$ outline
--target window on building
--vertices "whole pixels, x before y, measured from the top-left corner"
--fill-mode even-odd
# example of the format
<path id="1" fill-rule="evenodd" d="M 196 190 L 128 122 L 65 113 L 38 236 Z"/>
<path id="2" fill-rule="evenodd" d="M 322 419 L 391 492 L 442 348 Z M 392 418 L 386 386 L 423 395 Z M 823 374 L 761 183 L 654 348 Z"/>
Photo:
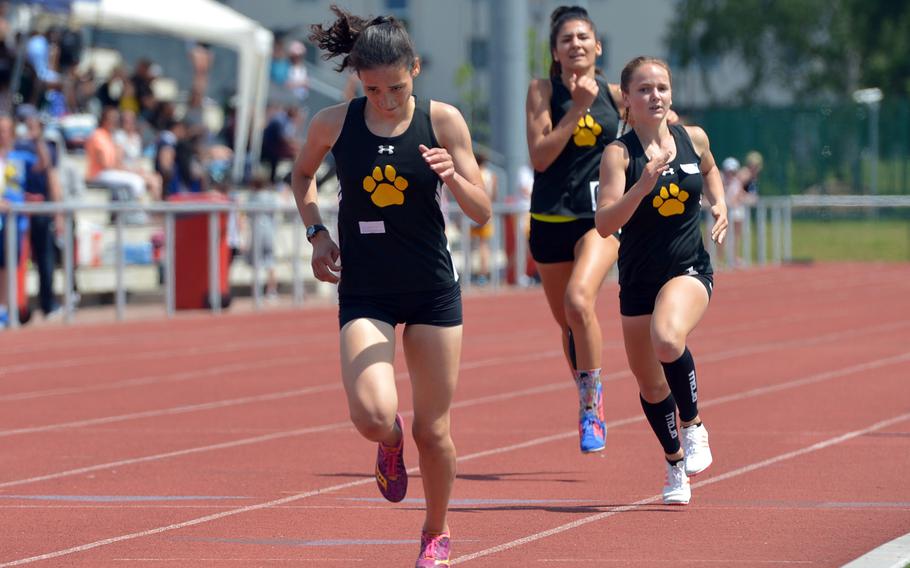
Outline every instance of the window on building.
<path id="1" fill-rule="evenodd" d="M 488 68 L 489 54 L 489 41 L 485 38 L 475 37 L 470 40 L 469 48 L 470 50 L 469 56 L 472 67 L 476 70 L 482 70 Z"/>

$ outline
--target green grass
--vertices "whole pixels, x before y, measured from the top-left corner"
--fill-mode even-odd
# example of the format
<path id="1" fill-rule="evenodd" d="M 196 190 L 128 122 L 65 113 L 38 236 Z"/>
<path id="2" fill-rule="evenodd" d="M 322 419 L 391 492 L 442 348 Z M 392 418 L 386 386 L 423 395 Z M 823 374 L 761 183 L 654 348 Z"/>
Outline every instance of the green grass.
<path id="1" fill-rule="evenodd" d="M 802 219 L 793 219 L 792 226 L 792 260 L 797 261 L 831 262 L 858 261 L 881 262 L 910 262 L 910 219 Z M 752 231 L 752 252 L 751 257 L 755 263 L 758 257 L 757 242 L 757 230 L 753 222 Z M 769 262 L 773 253 L 771 223 L 767 227 L 766 252 Z M 721 258 L 714 258 L 718 264 L 722 264 Z"/>
<path id="2" fill-rule="evenodd" d="M 910 221 L 902 220 L 793 220 L 792 246 L 793 258 L 817 261 L 884 261 L 893 262 L 910 261 Z"/>

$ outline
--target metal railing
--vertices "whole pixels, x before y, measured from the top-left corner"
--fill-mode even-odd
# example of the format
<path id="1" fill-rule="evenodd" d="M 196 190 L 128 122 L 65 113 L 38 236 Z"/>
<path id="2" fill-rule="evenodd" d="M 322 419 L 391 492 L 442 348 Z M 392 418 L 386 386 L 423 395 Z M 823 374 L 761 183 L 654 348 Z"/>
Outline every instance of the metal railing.
<path id="1" fill-rule="evenodd" d="M 862 215 L 866 218 L 876 218 L 884 211 L 896 212 L 904 211 L 901 218 L 906 218 L 910 203 L 910 196 L 806 195 L 763 198 L 756 203 L 745 207 L 740 231 L 734 231 L 732 223 L 737 222 L 730 216 L 730 228 L 721 252 L 715 244 L 707 240 L 707 247 L 716 265 L 723 269 L 735 265 L 741 267 L 774 265 L 794 261 L 794 220 L 811 218 L 812 210 L 823 211 L 828 216 Z M 713 222 L 710 214 L 705 212 L 706 227 L 710 227 Z"/>
<path id="2" fill-rule="evenodd" d="M 784 197 L 762 198 L 757 203 L 744 206 L 742 220 L 733 219 L 732 211 L 728 211 L 728 228 L 722 251 L 718 249 L 718 245 L 709 239 L 705 239 L 706 247 L 715 264 L 725 267 L 735 264 L 745 267 L 756 265 L 762 266 L 770 264 L 775 265 L 792 260 L 792 211 L 793 205 L 791 198 Z M 714 221 L 709 211 L 705 210 L 704 214 L 706 233 L 709 233 Z M 734 230 L 734 223 L 741 223 L 741 231 Z M 755 241 L 753 247 L 753 233 Z"/>
<path id="3" fill-rule="evenodd" d="M 44 215 L 63 214 L 65 219 L 62 243 L 63 308 L 64 322 L 72 323 L 74 315 L 73 294 L 76 271 L 73 220 L 77 215 L 99 211 L 112 217 L 114 237 L 114 273 L 113 294 L 117 320 L 124 319 L 127 305 L 126 266 L 124 251 L 126 215 L 140 211 L 163 218 L 164 246 L 162 258 L 165 315 L 171 318 L 176 312 L 176 285 L 175 258 L 177 246 L 186 246 L 176 242 L 176 221 L 182 215 L 208 215 L 208 305 L 215 314 L 222 310 L 220 263 L 219 259 L 220 219 L 221 214 L 274 215 L 290 220 L 290 280 L 293 305 L 305 303 L 305 283 L 314 281 L 310 269 L 302 265 L 309 257 L 310 247 L 304 240 L 302 223 L 293 204 L 275 206 L 212 202 L 140 204 L 126 203 L 94 204 L 65 202 L 10 204 L 3 221 L 7 229 L 16 227 L 16 215 Z M 840 208 L 910 207 L 910 197 L 904 196 L 794 196 L 762 199 L 747 208 L 739 242 L 732 230 L 725 245 L 726 259 L 735 258 L 734 251 L 741 250 L 742 266 L 778 264 L 792 260 L 792 220 L 795 210 L 815 207 Z M 494 230 L 490 242 L 490 287 L 495 290 L 507 285 L 527 285 L 527 213 L 525 203 L 496 203 L 493 209 Z M 474 287 L 476 253 L 470 234 L 471 220 L 453 206 L 447 214 L 450 246 L 464 288 Z M 18 295 L 18 239 L 6 238 L 5 243 L 7 298 L 9 324 L 13 328 L 20 326 L 16 299 Z M 260 235 L 257 222 L 251 224 L 251 294 L 255 310 L 263 307 Z M 320 206 L 328 226 L 334 227 L 337 211 L 333 203 Z M 710 241 L 708 247 L 713 259 L 718 259 L 718 250 Z M 724 269 L 729 263 L 720 261 L 719 268 Z"/>
<path id="4" fill-rule="evenodd" d="M 252 273 L 250 285 L 254 308 L 263 308 L 262 264 L 259 225 L 255 220 L 257 215 L 275 215 L 290 219 L 291 245 L 290 263 L 292 299 L 295 306 L 305 303 L 305 281 L 314 281 L 308 267 L 304 268 L 302 263 L 308 260 L 310 248 L 305 242 L 303 227 L 294 205 L 278 205 L 274 206 L 216 202 L 140 204 L 116 202 L 108 204 L 65 203 L 10 203 L 3 220 L 5 226 L 15 228 L 18 215 L 63 215 L 62 254 L 63 293 L 62 298 L 63 322 L 73 322 L 75 310 L 73 295 L 76 274 L 74 220 L 80 214 L 99 212 L 111 216 L 113 235 L 113 296 L 117 321 L 125 318 L 127 302 L 127 287 L 125 281 L 127 266 L 124 252 L 126 220 L 129 214 L 139 212 L 163 218 L 163 268 L 164 312 L 169 318 L 176 313 L 176 250 L 181 244 L 175 239 L 177 218 L 187 215 L 206 215 L 208 219 L 208 267 L 208 305 L 215 314 L 222 311 L 220 249 L 220 216 L 224 214 L 244 214 L 252 217 L 250 251 Z M 516 220 L 512 223 L 515 263 L 514 270 L 517 275 L 524 274 L 526 249 L 524 209 L 521 205 L 498 204 L 494 207 L 496 228 L 491 244 L 493 268 L 505 263 L 503 221 L 508 215 Z M 458 229 L 449 237 L 459 245 L 453 252 L 465 283 L 470 283 L 473 263 L 470 234 L 471 221 L 458 211 L 451 213 L 449 227 Z M 6 238 L 5 243 L 7 297 L 0 301 L 8 306 L 9 327 L 15 328 L 20 326 L 16 300 L 18 296 L 19 238 Z M 321 207 L 325 220 L 330 227 L 334 227 L 338 209 L 330 205 Z M 503 286 L 504 265 L 491 270 L 491 285 L 497 288 Z"/>

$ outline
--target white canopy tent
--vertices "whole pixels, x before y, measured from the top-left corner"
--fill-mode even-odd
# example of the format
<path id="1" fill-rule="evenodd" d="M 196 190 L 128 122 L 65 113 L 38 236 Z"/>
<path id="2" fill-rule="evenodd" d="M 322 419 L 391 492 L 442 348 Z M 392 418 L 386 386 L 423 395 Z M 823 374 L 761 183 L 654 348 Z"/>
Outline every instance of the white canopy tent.
<path id="1" fill-rule="evenodd" d="M 192 39 L 238 50 L 237 95 L 237 111 L 234 147 L 236 152 L 233 172 L 235 181 L 243 176 L 246 143 L 250 142 L 254 162 L 258 161 L 267 101 L 273 34 L 257 22 L 214 0 L 156 0 L 152 2 L 138 2 L 134 0 L 74 0 L 71 12 L 79 24 L 120 31 L 140 33 L 157 33 Z"/>

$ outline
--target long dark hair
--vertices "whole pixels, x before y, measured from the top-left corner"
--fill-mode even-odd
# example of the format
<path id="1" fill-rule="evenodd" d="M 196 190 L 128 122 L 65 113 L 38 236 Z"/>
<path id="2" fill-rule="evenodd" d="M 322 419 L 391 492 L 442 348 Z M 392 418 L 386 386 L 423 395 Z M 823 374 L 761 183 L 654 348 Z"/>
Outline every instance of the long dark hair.
<path id="1" fill-rule="evenodd" d="M 411 70 L 417 59 L 413 45 L 402 23 L 391 16 L 381 16 L 370 19 L 360 18 L 332 4 L 331 9 L 338 18 L 328 28 L 320 24 L 312 25 L 309 39 L 325 52 L 322 57 L 327 60 L 340 55 L 345 55 L 335 70 L 340 71 L 350 67 L 356 71 L 387 66 L 403 66 Z"/>
<path id="2" fill-rule="evenodd" d="M 550 20 L 550 50 L 551 56 L 556 50 L 556 46 L 559 32 L 562 26 L 568 21 L 579 20 L 588 23 L 596 38 L 596 27 L 585 8 L 580 6 L 559 6 L 552 12 Z M 561 73 L 561 65 L 557 59 L 553 55 L 549 73 L 551 78 L 558 77 Z"/>

